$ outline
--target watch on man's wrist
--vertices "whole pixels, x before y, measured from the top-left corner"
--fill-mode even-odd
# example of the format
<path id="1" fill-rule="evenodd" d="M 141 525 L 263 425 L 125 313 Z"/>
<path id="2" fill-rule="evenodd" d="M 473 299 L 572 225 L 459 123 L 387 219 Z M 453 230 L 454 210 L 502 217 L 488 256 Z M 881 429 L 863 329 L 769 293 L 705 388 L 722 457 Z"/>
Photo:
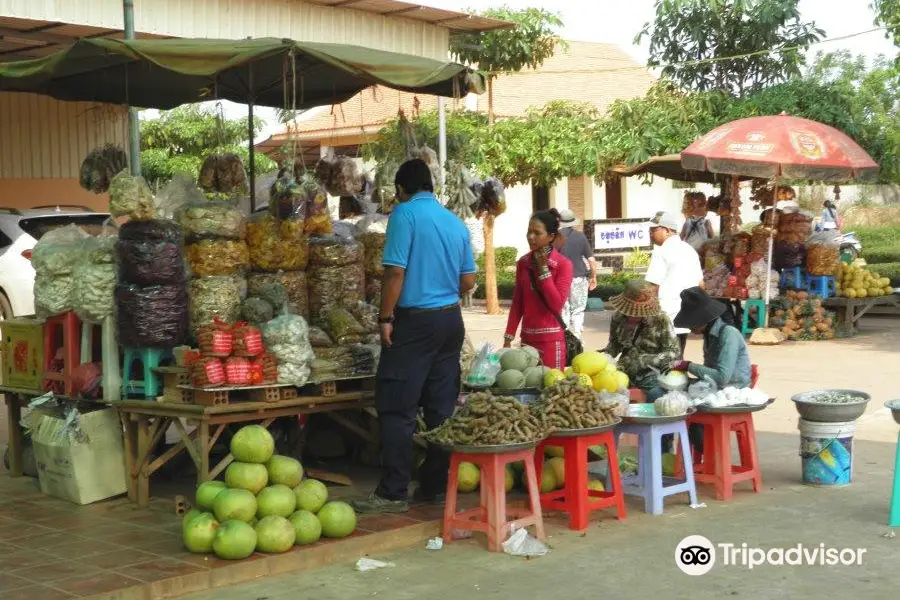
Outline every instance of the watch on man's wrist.
<path id="1" fill-rule="evenodd" d="M 394 315 L 390 315 L 388 316 L 379 316 L 378 320 L 379 324 L 393 324 L 395 321 Z"/>

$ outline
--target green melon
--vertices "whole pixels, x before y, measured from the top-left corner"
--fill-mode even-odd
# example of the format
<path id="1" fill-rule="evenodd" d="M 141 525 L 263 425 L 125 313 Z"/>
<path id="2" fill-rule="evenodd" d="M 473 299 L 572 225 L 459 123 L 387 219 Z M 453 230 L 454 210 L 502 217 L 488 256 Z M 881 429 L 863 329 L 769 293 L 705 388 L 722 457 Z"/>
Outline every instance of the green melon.
<path id="1" fill-rule="evenodd" d="M 502 355 L 500 361 L 501 367 L 503 371 L 512 370 L 523 372 L 530 366 L 530 357 L 528 353 L 520 349 L 510 349 Z"/>
<path id="2" fill-rule="evenodd" d="M 525 379 L 524 387 L 531 388 L 543 389 L 544 379 L 545 373 L 549 371 L 549 368 L 540 366 L 529 367 L 524 373 Z"/>
<path id="3" fill-rule="evenodd" d="M 540 362 L 540 355 L 537 349 L 529 346 L 522 346 L 521 350 L 528 356 L 528 366 L 529 368 L 538 366 Z"/>
<path id="4" fill-rule="evenodd" d="M 525 375 L 521 371 L 515 370 L 506 370 L 499 374 L 496 381 L 496 386 L 501 389 L 508 390 L 520 389 L 525 387 L 526 379 Z"/>

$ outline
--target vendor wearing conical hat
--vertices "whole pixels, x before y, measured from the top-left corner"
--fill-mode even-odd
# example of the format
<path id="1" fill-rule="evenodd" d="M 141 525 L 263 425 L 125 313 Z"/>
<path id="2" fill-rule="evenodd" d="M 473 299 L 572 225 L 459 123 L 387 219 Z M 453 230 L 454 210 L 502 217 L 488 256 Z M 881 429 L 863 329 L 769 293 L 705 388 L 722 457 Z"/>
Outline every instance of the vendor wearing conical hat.
<path id="1" fill-rule="evenodd" d="M 680 357 L 680 347 L 670 320 L 661 308 L 658 299 L 645 280 L 629 280 L 622 294 L 612 297 L 607 304 L 617 310 L 611 321 L 609 343 L 604 352 L 618 358 L 618 368 L 627 374 L 633 386 L 644 390 L 650 402 L 666 393 L 657 384 L 658 373 L 667 371 L 672 363 Z"/>

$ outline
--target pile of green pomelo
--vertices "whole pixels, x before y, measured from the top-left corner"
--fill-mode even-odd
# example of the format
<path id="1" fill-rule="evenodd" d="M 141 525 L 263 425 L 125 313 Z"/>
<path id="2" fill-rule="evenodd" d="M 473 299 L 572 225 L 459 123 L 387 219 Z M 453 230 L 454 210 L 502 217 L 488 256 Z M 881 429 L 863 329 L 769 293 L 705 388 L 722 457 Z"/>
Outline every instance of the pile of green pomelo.
<path id="1" fill-rule="evenodd" d="M 208 481 L 199 486 L 196 493 L 196 506 L 187 513 L 183 521 L 183 544 L 192 553 L 213 553 L 221 559 L 245 559 L 255 552 L 280 553 L 288 551 L 295 545 L 310 545 L 322 538 L 342 538 L 351 535 L 356 526 L 356 516 L 351 506 L 345 502 L 329 501 L 325 484 L 313 479 L 303 479 L 303 466 L 295 459 L 274 454 L 274 439 L 263 426 L 251 425 L 240 429 L 231 441 L 230 450 L 235 460 L 226 468 L 224 481 Z"/>

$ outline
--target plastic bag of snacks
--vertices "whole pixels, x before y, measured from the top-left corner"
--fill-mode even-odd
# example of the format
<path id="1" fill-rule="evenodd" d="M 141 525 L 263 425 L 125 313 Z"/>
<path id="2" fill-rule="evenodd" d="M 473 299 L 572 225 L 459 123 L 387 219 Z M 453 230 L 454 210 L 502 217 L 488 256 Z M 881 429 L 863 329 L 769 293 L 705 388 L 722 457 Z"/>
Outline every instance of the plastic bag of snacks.
<path id="1" fill-rule="evenodd" d="M 243 239 L 246 234 L 246 218 L 240 209 L 229 202 L 204 202 L 187 204 L 178 212 L 177 219 L 184 231 L 185 236 L 190 240 L 210 238 L 223 238 L 237 240 Z"/>
<path id="2" fill-rule="evenodd" d="M 251 296 L 244 300 L 241 307 L 241 317 L 246 321 L 257 326 L 269 321 L 273 318 L 275 313 L 274 308 L 268 301 L 258 297 Z"/>
<path id="3" fill-rule="evenodd" d="M 325 267 L 313 265 L 308 273 L 309 303 L 309 312 L 311 319 L 317 320 L 320 316 L 324 307 L 341 306 L 351 305 L 364 300 L 365 280 L 362 263 L 353 265 Z"/>
<path id="4" fill-rule="evenodd" d="M 202 388 L 220 387 L 226 384 L 227 378 L 225 368 L 222 362 L 219 358 L 211 357 L 204 357 L 193 363 L 191 367 L 191 376 L 192 386 Z"/>
<path id="5" fill-rule="evenodd" d="M 309 340 L 314 349 L 334 346 L 333 342 L 327 333 L 319 327 L 311 326 L 309 329 Z"/>
<path id="6" fill-rule="evenodd" d="M 233 329 L 233 353 L 235 356 L 248 357 L 254 357 L 264 352 L 264 348 L 262 334 L 259 328 L 245 323 L 236 323 Z"/>
<path id="7" fill-rule="evenodd" d="M 357 238 L 364 248 L 364 269 L 367 277 L 380 277 L 383 273 L 383 254 L 386 237 L 385 233 L 371 232 L 364 232 Z"/>
<path id="8" fill-rule="evenodd" d="M 226 381 L 228 385 L 237 386 L 246 386 L 251 384 L 251 363 L 247 358 L 234 356 L 226 359 L 225 364 Z"/>
<path id="9" fill-rule="evenodd" d="M 49 276 L 36 273 L 35 276 L 33 290 L 36 314 L 42 318 L 61 314 L 72 310 L 74 297 L 74 283 L 72 275 Z"/>
<path id="10" fill-rule="evenodd" d="M 774 230 L 763 225 L 758 225 L 751 230 L 751 253 L 760 256 L 768 256 L 768 246 L 770 238 L 774 235 Z"/>
<path id="11" fill-rule="evenodd" d="M 241 287 L 242 279 L 234 276 L 216 276 L 193 279 L 189 283 L 190 295 L 190 304 L 189 311 L 191 324 L 195 327 L 211 322 L 217 317 L 226 323 L 234 323 L 239 320 L 241 311 Z"/>
<path id="12" fill-rule="evenodd" d="M 289 271 L 306 269 L 308 260 L 308 241 L 304 234 L 304 222 L 296 219 L 277 220 L 271 216 L 264 213 L 258 213 L 251 218 L 247 226 L 247 241 L 249 248 L 250 260 L 254 268 L 265 271 Z"/>
<path id="13" fill-rule="evenodd" d="M 800 211 L 789 212 L 785 211 L 781 216 L 779 220 L 776 241 L 781 241 L 796 244 L 804 244 L 812 231 L 812 218 L 806 214 Z"/>
<path id="14" fill-rule="evenodd" d="M 709 271 L 704 271 L 704 281 L 705 289 L 710 296 L 717 297 L 722 297 L 727 286 L 730 273 L 726 265 L 720 265 Z"/>
<path id="15" fill-rule="evenodd" d="M 782 240 L 776 240 L 773 245 L 773 265 L 777 270 L 797 267 L 804 264 L 806 249 L 804 244 Z"/>
<path id="16" fill-rule="evenodd" d="M 168 285 L 142 287 L 134 285 L 119 283 L 116 287 L 116 307 L 119 343 L 126 347 L 174 347 L 184 344 L 187 337 L 188 323 L 188 297 L 187 288 L 184 283 Z"/>
<path id="17" fill-rule="evenodd" d="M 277 361 L 270 353 L 264 353 L 254 358 L 252 362 L 255 367 L 259 369 L 261 375 L 261 379 L 260 383 L 265 384 L 277 382 L 278 376 Z"/>
<path id="18" fill-rule="evenodd" d="M 380 329 L 378 321 L 379 317 L 379 308 L 364 302 L 359 302 L 347 307 L 349 311 L 368 333 L 378 333 Z"/>
<path id="19" fill-rule="evenodd" d="M 392 163 L 384 163 L 376 169 L 373 194 L 373 200 L 379 205 L 380 209 L 383 213 L 390 213 L 397 202 L 396 193 L 395 176 L 399 165 Z"/>
<path id="20" fill-rule="evenodd" d="M 153 194 L 142 176 L 133 176 L 127 171 L 123 170 L 110 181 L 109 191 L 110 199 L 110 213 L 115 217 L 121 217 L 126 216 L 136 220 L 146 220 L 153 219 L 156 215 L 156 208 Z"/>
<path id="21" fill-rule="evenodd" d="M 80 171 L 80 183 L 81 187 L 96 194 L 101 194 L 108 191 L 111 179 L 117 174 L 127 168 L 127 155 L 121 147 L 113 144 L 108 144 L 100 148 L 96 148 L 87 155 L 82 163 Z"/>
<path id="22" fill-rule="evenodd" d="M 31 263 L 36 272 L 46 276 L 70 275 L 73 271 L 76 264 L 82 260 L 82 253 L 85 248 L 85 243 L 91 237 L 75 224 L 72 224 L 50 231 L 43 235 L 35 245 L 32 251 Z"/>
<path id="23" fill-rule="evenodd" d="M 282 363 L 279 358 L 279 363 L 277 366 L 277 383 L 293 385 L 298 387 L 302 387 L 309 381 L 310 371 L 309 367 L 305 364 L 301 365 L 286 363 Z"/>
<path id="24" fill-rule="evenodd" d="M 287 302 L 289 311 L 304 317 L 308 317 L 308 299 L 307 274 L 303 271 L 280 271 L 276 273 L 252 273 L 248 275 L 248 294 L 252 296 L 266 297 L 263 292 L 266 286 L 279 285 L 283 287 L 287 295 Z M 275 307 L 276 314 L 281 313 L 282 307 Z M 268 296 L 269 301 L 273 300 L 272 296 Z"/>
<path id="25" fill-rule="evenodd" d="M 503 184 L 496 178 L 489 178 L 483 182 L 478 209 L 486 211 L 496 217 L 504 213 L 506 209 L 505 192 Z"/>
<path id="26" fill-rule="evenodd" d="M 703 269 L 707 271 L 712 271 L 718 266 L 726 264 L 726 258 L 721 249 L 721 238 L 714 238 L 702 246 L 703 262 Z"/>
<path id="27" fill-rule="evenodd" d="M 840 264 L 840 245 L 836 231 L 822 231 L 812 235 L 807 244 L 807 257 L 806 262 L 808 274 L 816 276 L 834 276 Z"/>
<path id="28" fill-rule="evenodd" d="M 380 306 L 381 300 L 381 296 L 382 282 L 380 278 L 373 278 L 371 277 L 366 279 L 365 284 L 365 301 L 374 306 Z"/>
<path id="29" fill-rule="evenodd" d="M 327 309 L 323 312 L 322 317 L 328 325 L 328 332 L 338 345 L 343 345 L 353 342 L 358 342 L 367 331 L 357 319 L 346 308 L 335 306 Z"/>
<path id="30" fill-rule="evenodd" d="M 248 189 L 247 176 L 242 161 L 239 156 L 233 153 L 214 153 L 207 156 L 201 166 L 198 181 L 201 188 L 208 192 L 228 194 L 239 193 L 247 193 Z"/>
<path id="31" fill-rule="evenodd" d="M 129 221 L 121 227 L 116 247 L 119 281 L 139 285 L 164 285 L 184 282 L 186 278 L 185 264 L 183 253 L 183 236 L 181 228 L 177 224 L 167 221 L 155 220 Z"/>
<path id="32" fill-rule="evenodd" d="M 328 235 L 332 233 L 333 229 L 332 222 L 328 205 L 328 198 L 323 188 L 319 188 L 315 193 L 309 193 L 310 199 L 307 204 L 306 212 L 305 231 L 308 235 Z M 311 188 L 312 183 L 306 183 L 305 185 Z"/>
<path id="33" fill-rule="evenodd" d="M 702 192 L 694 191 L 686 191 L 683 196 L 682 211 L 683 215 L 689 217 L 704 217 L 707 213 L 707 201 L 706 197 Z"/>
<path id="34" fill-rule="evenodd" d="M 325 237 L 312 237 L 309 242 L 309 260 L 312 265 L 333 266 L 356 264 L 362 264 L 364 257 L 364 247 L 356 240 L 334 236 Z"/>
<path id="35" fill-rule="evenodd" d="M 732 256 L 737 257 L 743 257 L 749 254 L 751 245 L 752 235 L 743 232 L 733 236 L 732 241 L 733 244 L 732 249 Z"/>
<path id="36" fill-rule="evenodd" d="M 196 336 L 198 345 L 202 354 L 208 356 L 223 357 L 227 357 L 232 354 L 234 347 L 234 336 L 230 325 L 215 317 L 212 322 L 201 326 L 197 329 Z"/>
<path id="37" fill-rule="evenodd" d="M 194 176 L 184 172 L 175 174 L 169 182 L 156 194 L 157 218 L 178 220 L 178 216 L 187 205 L 206 203 L 207 201 L 203 193 L 197 185 Z"/>
<path id="38" fill-rule="evenodd" d="M 322 158 L 316 167 L 316 176 L 330 195 L 340 197 L 354 196 L 362 191 L 363 185 L 362 175 L 357 159 L 345 157 L 341 157 L 331 160 Z"/>
<path id="39" fill-rule="evenodd" d="M 287 314 L 279 316 L 264 324 L 261 328 L 265 344 L 269 348 L 276 345 L 287 344 L 286 345 L 308 343 L 308 326 L 305 319 L 296 315 Z"/>
<path id="40" fill-rule="evenodd" d="M 107 317 L 113 316 L 115 312 L 116 265 L 107 263 L 97 264 L 85 261 L 75 266 L 73 277 L 73 293 L 72 304 L 77 315 L 84 321 L 96 323 Z"/>
<path id="41" fill-rule="evenodd" d="M 250 263 L 248 245 L 242 240 L 218 239 L 202 239 L 186 246 L 185 251 L 193 276 L 198 277 L 220 275 L 230 275 L 242 272 L 248 268 Z"/>

